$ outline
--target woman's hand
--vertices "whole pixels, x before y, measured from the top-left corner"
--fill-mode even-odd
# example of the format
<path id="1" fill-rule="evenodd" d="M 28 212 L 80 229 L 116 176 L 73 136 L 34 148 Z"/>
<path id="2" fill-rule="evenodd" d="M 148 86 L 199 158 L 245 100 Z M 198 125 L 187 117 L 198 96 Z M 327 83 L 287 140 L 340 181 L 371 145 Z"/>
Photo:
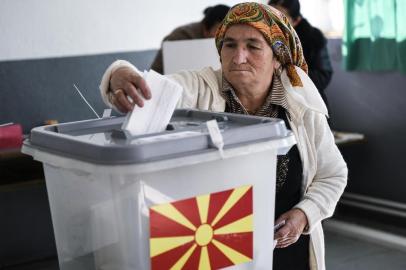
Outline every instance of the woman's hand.
<path id="1" fill-rule="evenodd" d="M 148 86 L 143 78 L 133 70 L 127 67 L 122 67 L 114 71 L 110 79 L 110 84 L 109 101 L 119 110 L 124 113 L 131 111 L 134 107 L 136 105 L 143 108 L 144 103 L 143 99 L 151 99 L 151 92 Z"/>
<path id="2" fill-rule="evenodd" d="M 279 224 L 280 222 L 285 221 L 285 223 L 274 235 L 274 239 L 277 241 L 276 248 L 284 248 L 289 246 L 293 244 L 298 240 L 302 233 L 308 222 L 306 216 L 302 210 L 294 208 L 283 214 L 275 221 L 275 224 Z"/>

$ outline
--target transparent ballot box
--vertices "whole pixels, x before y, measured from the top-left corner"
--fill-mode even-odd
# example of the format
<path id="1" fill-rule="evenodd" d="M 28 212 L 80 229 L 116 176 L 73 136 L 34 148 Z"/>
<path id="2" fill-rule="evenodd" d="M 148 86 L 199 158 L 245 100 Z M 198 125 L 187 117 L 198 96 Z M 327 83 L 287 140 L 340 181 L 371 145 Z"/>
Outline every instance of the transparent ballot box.
<path id="1" fill-rule="evenodd" d="M 88 269 L 109 270 L 220 269 L 224 268 L 236 270 L 272 269 L 276 161 L 277 153 L 285 153 L 295 142 L 294 136 L 286 127 L 283 120 L 234 114 L 192 110 L 176 110 L 165 132 L 133 137 L 120 129 L 125 117 L 116 117 L 67 123 L 57 125 L 34 128 L 23 146 L 23 151 L 43 163 L 60 267 L 61 270 L 77 270 Z M 223 152 L 216 148 L 209 134 L 206 121 L 216 119 L 224 144 Z"/>

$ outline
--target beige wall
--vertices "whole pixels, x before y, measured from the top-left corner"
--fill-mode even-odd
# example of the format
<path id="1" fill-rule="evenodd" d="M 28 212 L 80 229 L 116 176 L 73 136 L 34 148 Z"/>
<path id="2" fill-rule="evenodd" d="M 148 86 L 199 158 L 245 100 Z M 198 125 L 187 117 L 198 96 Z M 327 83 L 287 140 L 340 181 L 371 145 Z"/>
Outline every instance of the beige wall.
<path id="1" fill-rule="evenodd" d="M 221 3 L 234 6 L 240 0 L 209 0 L 201 1 L 179 0 L 164 1 L 160 0 L 84 0 L 0 0 L 0 61 L 23 59 L 57 57 L 122 52 L 133 51 L 158 48 L 163 37 L 175 27 L 189 22 L 201 20 L 203 16 L 204 7 Z"/>

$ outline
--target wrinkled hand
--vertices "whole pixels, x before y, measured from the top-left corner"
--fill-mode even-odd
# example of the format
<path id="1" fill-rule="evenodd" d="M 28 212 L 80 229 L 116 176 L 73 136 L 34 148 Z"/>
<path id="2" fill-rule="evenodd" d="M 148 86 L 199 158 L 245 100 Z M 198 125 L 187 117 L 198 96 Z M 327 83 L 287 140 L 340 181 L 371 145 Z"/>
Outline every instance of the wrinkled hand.
<path id="1" fill-rule="evenodd" d="M 278 224 L 284 220 L 285 220 L 285 225 L 280 228 L 274 235 L 274 239 L 277 240 L 276 248 L 284 248 L 289 246 L 293 244 L 298 240 L 302 233 L 308 222 L 306 216 L 302 210 L 294 208 L 283 214 L 275 221 L 275 224 Z"/>
<path id="2" fill-rule="evenodd" d="M 119 110 L 124 113 L 131 111 L 134 107 L 136 105 L 140 107 L 144 106 L 143 98 L 147 99 L 151 99 L 151 92 L 148 86 L 143 78 L 138 74 L 130 68 L 126 67 L 121 67 L 116 70 L 112 75 L 110 79 L 110 88 L 109 99 L 112 104 Z"/>

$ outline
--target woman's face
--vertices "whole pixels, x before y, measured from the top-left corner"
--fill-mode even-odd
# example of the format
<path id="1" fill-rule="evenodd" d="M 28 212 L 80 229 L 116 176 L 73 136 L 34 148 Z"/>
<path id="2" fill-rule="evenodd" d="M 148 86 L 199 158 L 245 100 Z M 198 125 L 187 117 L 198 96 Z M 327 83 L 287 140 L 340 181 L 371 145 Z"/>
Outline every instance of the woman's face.
<path id="1" fill-rule="evenodd" d="M 262 87 L 264 91 L 268 90 L 272 81 L 273 70 L 279 66 L 279 62 L 273 57 L 273 53 L 271 48 L 261 33 L 251 26 L 243 24 L 237 24 L 229 27 L 225 34 L 221 52 L 221 61 L 223 73 L 226 79 L 237 91 L 242 88 L 249 89 L 258 89 L 258 87 Z"/>

